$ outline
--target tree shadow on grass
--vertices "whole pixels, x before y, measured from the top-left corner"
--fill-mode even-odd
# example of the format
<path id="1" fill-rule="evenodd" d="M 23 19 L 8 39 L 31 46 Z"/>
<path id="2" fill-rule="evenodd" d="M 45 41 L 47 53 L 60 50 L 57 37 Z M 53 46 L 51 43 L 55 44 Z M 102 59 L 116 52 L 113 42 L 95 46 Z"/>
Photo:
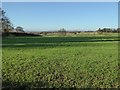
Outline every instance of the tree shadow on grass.
<path id="1" fill-rule="evenodd" d="M 63 47 L 76 46 L 89 46 L 87 45 L 91 46 L 90 45 L 89 43 L 73 43 L 75 42 L 71 43 L 73 42 L 69 43 L 62 43 L 64 42 L 60 43 L 61 42 L 57 43 L 26 43 L 12 44 L 3 44 L 2 47 L 5 48 L 3 47 L 17 48 L 32 48 L 33 46 L 33 48 L 37 47 L 44 48 L 48 48 L 59 47 Z M 98 40 L 100 41 L 96 40 L 98 41 L 95 40 L 93 41 L 80 41 L 82 42 L 106 42 L 115 41 L 119 41 L 117 40 Z M 92 44 L 93 46 L 97 44 Z M 101 44 L 102 44 L 103 43 L 101 43 Z"/>
<path id="2" fill-rule="evenodd" d="M 32 88 L 44 88 L 50 84 L 47 82 L 41 82 L 43 81 L 37 82 L 31 82 L 33 83 L 25 82 L 21 82 L 21 83 L 10 81 L 5 81 L 7 82 L 3 82 L 2 86 L 2 90 L 32 90 Z M 38 83 L 39 86 L 35 87 L 33 86 L 36 84 Z"/>
<path id="3" fill-rule="evenodd" d="M 37 90 L 47 88 L 51 88 L 55 89 L 56 88 L 71 88 L 73 87 L 69 85 L 65 85 L 68 87 L 65 87 L 64 83 L 60 84 L 60 86 L 51 85 L 51 83 L 46 81 L 32 82 L 21 82 L 21 83 L 10 81 L 6 81 L 2 83 L 2 90 L 28 90 L 39 89 Z"/>
<path id="4" fill-rule="evenodd" d="M 24 38 L 20 37 L 22 38 L 18 37 L 14 37 L 10 38 L 9 37 L 7 38 L 2 38 L 2 42 L 5 44 L 9 43 L 7 44 L 12 43 L 10 44 L 15 43 L 54 43 L 69 42 L 83 42 L 87 41 L 85 42 L 90 41 L 100 41 L 98 40 L 102 41 L 107 40 L 117 39 L 118 41 L 118 37 L 35 37 L 37 38 L 31 37 L 22 37 Z"/>
<path id="5" fill-rule="evenodd" d="M 64 46 L 68 47 L 69 46 L 79 46 L 84 45 L 79 42 L 110 42 L 115 41 L 120 41 L 120 40 L 118 40 L 118 38 L 113 39 L 113 37 L 50 37 L 36 38 L 28 37 L 30 38 L 25 37 L 27 38 L 11 38 L 3 39 L 3 43 L 2 47 L 11 47 L 15 48 L 18 47 L 27 48 L 36 47 L 47 48 L 61 46 L 61 47 Z"/>

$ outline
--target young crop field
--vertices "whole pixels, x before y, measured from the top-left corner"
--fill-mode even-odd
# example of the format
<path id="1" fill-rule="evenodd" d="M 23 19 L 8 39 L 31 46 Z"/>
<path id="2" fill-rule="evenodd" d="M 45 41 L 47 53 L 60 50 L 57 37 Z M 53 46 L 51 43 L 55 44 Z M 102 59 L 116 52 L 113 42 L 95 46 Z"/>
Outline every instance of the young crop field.
<path id="1" fill-rule="evenodd" d="M 26 89 L 31 88 L 72 88 L 70 87 L 79 88 L 116 88 L 119 86 L 118 81 L 118 69 L 119 71 L 118 64 L 118 37 L 116 36 L 103 36 L 87 37 L 83 36 L 81 37 L 3 37 L 2 54 L 2 64 L 3 88 L 22 88 Z"/>

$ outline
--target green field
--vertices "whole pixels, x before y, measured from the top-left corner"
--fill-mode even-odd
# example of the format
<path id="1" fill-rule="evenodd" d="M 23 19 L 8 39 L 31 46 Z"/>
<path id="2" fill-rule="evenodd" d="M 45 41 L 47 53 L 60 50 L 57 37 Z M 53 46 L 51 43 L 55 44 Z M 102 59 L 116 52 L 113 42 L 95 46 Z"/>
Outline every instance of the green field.
<path id="1" fill-rule="evenodd" d="M 88 37 L 84 36 L 80 37 L 31 37 L 3 37 L 2 59 L 2 67 L 3 83 L 3 87 L 24 88 L 48 88 L 52 87 L 57 88 L 69 88 L 73 87 L 78 88 L 116 88 L 119 86 L 118 81 L 118 37 L 116 36 L 112 36 L 106 35 L 108 36 L 102 36 Z"/>

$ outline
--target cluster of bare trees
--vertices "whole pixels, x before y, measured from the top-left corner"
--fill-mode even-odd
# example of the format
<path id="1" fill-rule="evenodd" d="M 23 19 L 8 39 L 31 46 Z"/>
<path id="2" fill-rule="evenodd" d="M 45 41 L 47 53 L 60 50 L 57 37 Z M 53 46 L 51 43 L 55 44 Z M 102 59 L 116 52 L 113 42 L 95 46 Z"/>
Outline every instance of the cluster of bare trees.
<path id="1" fill-rule="evenodd" d="M 109 32 L 114 33 L 119 33 L 120 32 L 120 28 L 114 29 L 109 28 L 105 28 L 101 29 L 99 28 L 97 31 L 97 32 L 102 33 L 106 32 L 107 33 L 111 33 Z"/>

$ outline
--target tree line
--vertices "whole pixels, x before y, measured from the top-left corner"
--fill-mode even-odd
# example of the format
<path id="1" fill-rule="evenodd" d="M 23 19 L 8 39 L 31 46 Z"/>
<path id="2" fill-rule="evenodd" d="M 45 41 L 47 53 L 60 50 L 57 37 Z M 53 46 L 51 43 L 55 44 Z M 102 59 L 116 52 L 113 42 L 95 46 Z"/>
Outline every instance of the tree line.
<path id="1" fill-rule="evenodd" d="M 120 32 L 120 28 L 114 29 L 108 28 L 104 28 L 102 29 L 100 28 L 96 31 L 99 32 L 104 33 L 102 32 L 111 33 L 119 33 Z"/>

